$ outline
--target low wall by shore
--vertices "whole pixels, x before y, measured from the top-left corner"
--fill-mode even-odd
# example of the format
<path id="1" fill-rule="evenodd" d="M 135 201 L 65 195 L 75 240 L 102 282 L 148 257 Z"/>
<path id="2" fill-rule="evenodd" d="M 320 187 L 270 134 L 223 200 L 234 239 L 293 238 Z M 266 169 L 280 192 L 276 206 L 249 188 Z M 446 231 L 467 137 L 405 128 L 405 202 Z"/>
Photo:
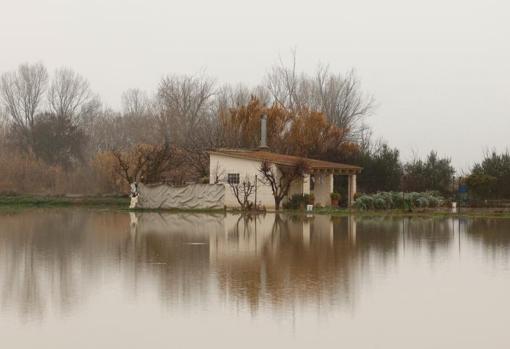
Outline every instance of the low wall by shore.
<path id="1" fill-rule="evenodd" d="M 132 200 L 131 208 L 154 209 L 223 209 L 225 204 L 225 186 L 222 184 L 192 184 L 181 187 L 176 187 L 165 184 L 151 185 L 138 184 L 137 189 L 137 197 Z"/>

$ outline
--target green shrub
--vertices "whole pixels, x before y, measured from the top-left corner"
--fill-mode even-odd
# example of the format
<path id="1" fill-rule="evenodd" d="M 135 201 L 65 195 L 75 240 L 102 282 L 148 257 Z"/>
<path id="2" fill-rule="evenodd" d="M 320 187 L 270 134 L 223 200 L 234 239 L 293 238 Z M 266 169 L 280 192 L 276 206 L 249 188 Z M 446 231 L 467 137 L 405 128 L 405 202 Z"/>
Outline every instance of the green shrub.
<path id="1" fill-rule="evenodd" d="M 424 208 L 429 206 L 429 201 L 426 197 L 422 196 L 423 197 L 418 197 L 416 200 L 417 207 Z"/>
<path id="2" fill-rule="evenodd" d="M 374 209 L 374 201 L 373 197 L 369 195 L 363 194 L 364 195 L 360 195 L 356 200 L 354 204 L 355 206 L 356 207 L 363 210 L 367 210 Z"/>
<path id="3" fill-rule="evenodd" d="M 379 210 L 388 209 L 404 209 L 438 207 L 444 204 L 444 199 L 436 192 L 420 192 L 422 193 L 414 192 L 409 193 L 395 192 L 380 192 L 373 194 L 362 194 L 357 197 L 353 206 L 361 210 L 368 210 L 375 209 Z"/>
<path id="4" fill-rule="evenodd" d="M 404 194 L 403 196 L 401 192 L 391 192 L 390 191 L 393 205 L 393 207 L 403 207 L 405 206 L 404 199 Z"/>
<path id="5" fill-rule="evenodd" d="M 381 197 L 376 197 L 374 200 L 374 205 L 375 209 L 387 209 L 387 202 Z"/>
<path id="6" fill-rule="evenodd" d="M 314 194 L 310 194 L 296 194 L 292 195 L 288 202 L 284 205 L 284 208 L 291 209 L 301 209 L 310 204 L 314 204 L 315 200 Z"/>
<path id="7" fill-rule="evenodd" d="M 340 200 L 341 196 L 340 193 L 334 192 L 330 194 L 330 196 L 331 200 Z"/>

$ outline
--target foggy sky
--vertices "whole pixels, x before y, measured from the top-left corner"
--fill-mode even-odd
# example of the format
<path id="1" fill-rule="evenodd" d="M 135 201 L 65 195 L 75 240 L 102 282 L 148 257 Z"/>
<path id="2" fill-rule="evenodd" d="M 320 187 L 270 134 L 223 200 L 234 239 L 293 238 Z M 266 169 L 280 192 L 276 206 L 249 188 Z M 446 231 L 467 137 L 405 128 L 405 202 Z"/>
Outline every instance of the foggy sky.
<path id="1" fill-rule="evenodd" d="M 60 66 L 69 66 L 88 78 L 92 87 L 110 107 L 119 108 L 121 93 L 128 88 L 137 87 L 153 93 L 161 76 L 169 73 L 192 74 L 203 70 L 221 83 L 243 83 L 254 85 L 260 82 L 270 67 L 280 58 L 289 58 L 291 49 L 296 49 L 298 68 L 311 73 L 319 63 L 328 63 L 332 71 L 343 72 L 354 67 L 363 84 L 363 90 L 375 97 L 378 107 L 368 121 L 376 135 L 401 149 L 404 160 L 416 155 L 423 156 L 431 149 L 436 149 L 442 155 L 450 155 L 456 168 L 468 169 L 471 163 L 481 158 L 485 149 L 505 150 L 510 144 L 510 124 L 508 95 L 510 91 L 510 23 L 507 19 L 510 7 L 507 1 L 432 0 L 426 1 L 396 0 L 316 1 L 264 0 L 255 1 L 227 0 L 204 1 L 132 0 L 20 0 L 12 1 L 0 0 L 0 72 L 15 69 L 19 63 L 42 61 L 51 71 Z"/>

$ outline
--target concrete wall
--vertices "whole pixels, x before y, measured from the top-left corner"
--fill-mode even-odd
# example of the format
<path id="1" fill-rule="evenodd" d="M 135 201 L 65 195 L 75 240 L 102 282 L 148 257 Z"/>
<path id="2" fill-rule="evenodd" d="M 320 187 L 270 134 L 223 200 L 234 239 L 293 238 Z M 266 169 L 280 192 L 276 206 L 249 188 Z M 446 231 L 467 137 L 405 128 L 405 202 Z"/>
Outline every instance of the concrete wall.
<path id="1" fill-rule="evenodd" d="M 259 171 L 261 163 L 260 161 L 245 159 L 235 158 L 217 154 L 210 154 L 210 182 L 211 184 L 215 182 L 217 175 L 221 183 L 225 184 L 225 205 L 228 207 L 240 207 L 227 181 L 227 177 L 229 173 L 239 173 L 241 182 L 246 176 L 254 184 L 256 175 L 258 180 L 257 189 L 257 203 L 267 208 L 274 208 L 274 198 L 270 186 L 264 183 L 261 175 Z M 250 198 L 251 202 L 255 200 L 255 194 L 253 193 Z"/>

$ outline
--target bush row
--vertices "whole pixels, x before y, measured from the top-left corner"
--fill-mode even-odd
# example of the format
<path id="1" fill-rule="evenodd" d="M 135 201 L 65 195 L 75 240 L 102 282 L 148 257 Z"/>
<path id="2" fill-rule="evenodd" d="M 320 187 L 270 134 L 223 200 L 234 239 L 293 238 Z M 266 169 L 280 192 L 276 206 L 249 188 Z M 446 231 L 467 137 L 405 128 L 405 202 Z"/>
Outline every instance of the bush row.
<path id="1" fill-rule="evenodd" d="M 312 193 L 310 194 L 295 194 L 291 196 L 288 202 L 284 204 L 284 208 L 287 209 L 301 209 L 305 207 L 306 205 L 310 204 L 314 204 L 315 200 L 314 194 Z"/>
<path id="2" fill-rule="evenodd" d="M 374 194 L 362 194 L 357 196 L 355 200 L 354 207 L 361 210 L 380 209 L 401 209 L 424 208 L 430 208 L 442 206 L 445 201 L 443 197 L 436 192 L 412 192 L 408 193 L 396 192 L 379 192 Z"/>

